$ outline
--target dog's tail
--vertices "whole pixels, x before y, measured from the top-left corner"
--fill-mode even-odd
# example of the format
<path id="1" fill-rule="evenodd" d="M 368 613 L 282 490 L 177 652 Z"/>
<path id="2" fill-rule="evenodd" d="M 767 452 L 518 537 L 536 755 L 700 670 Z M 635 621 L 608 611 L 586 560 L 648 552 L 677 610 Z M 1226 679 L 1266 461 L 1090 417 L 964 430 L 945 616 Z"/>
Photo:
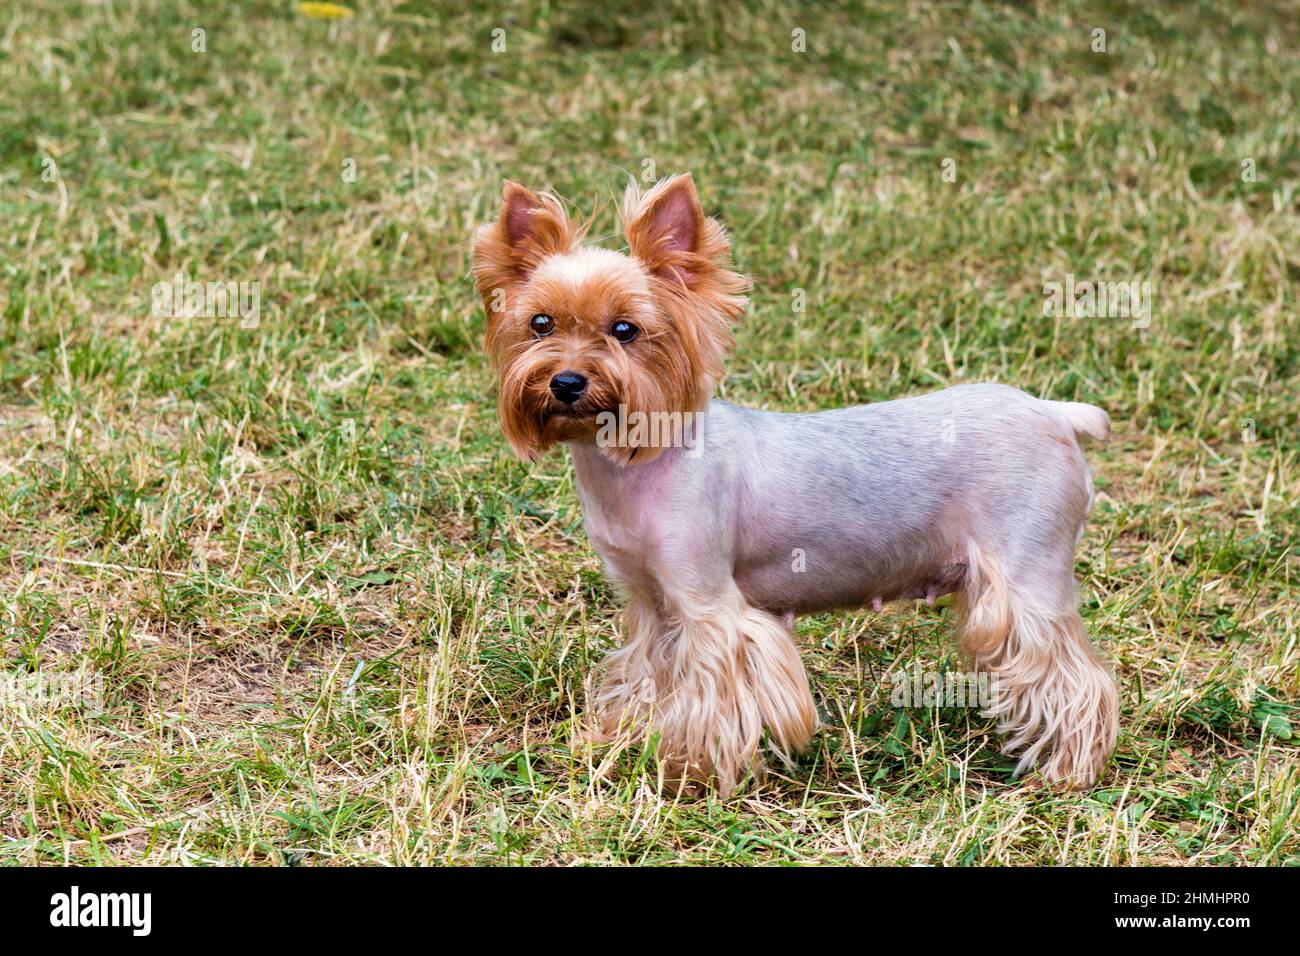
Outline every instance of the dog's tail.
<path id="1" fill-rule="evenodd" d="M 1044 400 L 1044 402 L 1070 426 L 1078 437 L 1085 435 L 1099 441 L 1105 441 L 1110 437 L 1111 425 L 1108 414 L 1101 408 L 1086 403 Z"/>

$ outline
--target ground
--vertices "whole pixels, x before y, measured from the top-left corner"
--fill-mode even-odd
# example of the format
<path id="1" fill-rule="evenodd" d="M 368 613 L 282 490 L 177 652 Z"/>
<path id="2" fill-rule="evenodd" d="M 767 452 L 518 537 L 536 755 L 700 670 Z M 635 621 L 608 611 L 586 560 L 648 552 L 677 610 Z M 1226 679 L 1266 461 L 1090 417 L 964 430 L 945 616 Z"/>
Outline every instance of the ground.
<path id="1" fill-rule="evenodd" d="M 0 701 L 0 861 L 8 863 L 475 864 L 1300 864 L 1300 606 L 1297 602 L 1300 182 L 1300 17 L 1292 4 L 638 4 L 625 1 L 499 9 L 355 0 L 355 17 L 327 19 L 317 4 L 33 0 L 0 9 L 0 629 L 8 696 Z M 648 752 L 579 747 L 585 680 L 616 637 L 616 601 L 585 538 L 565 454 L 528 466 L 511 457 L 496 425 L 492 375 L 480 348 L 484 317 L 467 276 L 472 228 L 495 214 L 503 177 L 554 189 L 597 218 L 592 235 L 618 248 L 612 200 L 627 180 L 692 171 L 708 211 L 724 219 L 755 290 L 722 395 L 767 409 L 812 410 L 987 379 L 1108 409 L 1115 438 L 1089 449 L 1100 497 L 1076 558 L 1086 626 L 1119 679 L 1119 748 L 1097 787 L 1068 793 L 1013 774 L 989 721 L 971 709 L 894 708 L 886 675 L 903 668 L 958 670 L 949 606 L 802 618 L 797 636 L 825 723 L 808 754 L 728 800 L 662 792 Z M 1151 317 L 1053 315 L 1044 283 L 1075 280 L 1150 282 Z M 154 286 L 180 273 L 190 280 L 259 283 L 257 319 L 155 308 Z M 36 698 L 24 673 L 96 688 L 91 700 Z"/>

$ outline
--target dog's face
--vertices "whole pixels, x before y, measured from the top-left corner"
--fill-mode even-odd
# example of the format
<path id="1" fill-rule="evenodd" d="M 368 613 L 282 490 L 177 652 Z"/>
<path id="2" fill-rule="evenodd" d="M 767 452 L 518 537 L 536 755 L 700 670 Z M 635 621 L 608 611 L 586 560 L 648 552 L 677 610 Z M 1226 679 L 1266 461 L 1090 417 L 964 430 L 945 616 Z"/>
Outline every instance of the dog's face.
<path id="1" fill-rule="evenodd" d="M 486 345 L 499 373 L 501 423 L 508 441 L 519 456 L 531 460 L 557 442 L 594 437 L 602 414 L 697 412 L 706 404 L 732 343 L 730 327 L 745 307 L 748 281 L 727 268 L 729 247 L 719 223 L 703 215 L 690 176 L 678 176 L 660 183 L 643 196 L 632 182 L 623 201 L 622 219 L 630 254 L 581 245 L 586 228 L 571 224 L 559 199 L 506 182 L 500 218 L 480 229 L 474 251 L 473 275 L 487 313 Z M 662 449 L 605 448 L 616 461 L 648 460 Z"/>

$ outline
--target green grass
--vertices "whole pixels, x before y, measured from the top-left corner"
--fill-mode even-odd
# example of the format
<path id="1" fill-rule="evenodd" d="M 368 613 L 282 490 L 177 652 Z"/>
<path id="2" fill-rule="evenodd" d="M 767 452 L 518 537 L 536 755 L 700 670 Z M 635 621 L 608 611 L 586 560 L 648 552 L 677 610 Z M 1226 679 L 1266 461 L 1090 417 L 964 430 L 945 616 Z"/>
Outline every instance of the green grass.
<path id="1" fill-rule="evenodd" d="M 106 709 L 29 704 L 0 710 L 0 861 L 11 863 L 467 863 L 1300 864 L 1300 662 L 1298 597 L 1300 170 L 1300 12 L 1296 4 L 1040 5 L 606 3 L 462 12 L 419 3 L 365 2 L 349 21 L 307 20 L 290 3 L 31 2 L 0 8 L 0 629 L 5 670 L 99 673 Z M 472 227 L 494 214 L 503 176 L 555 190 L 601 216 L 592 233 L 617 246 L 611 197 L 652 162 L 656 175 L 692 170 L 707 208 L 723 217 L 756 291 L 723 392 L 730 400 L 777 409 L 817 409 L 985 379 L 1108 408 L 1116 438 L 1090 453 L 1101 497 L 1077 557 L 1084 618 L 1121 684 L 1121 737 L 1098 787 L 1068 794 L 1012 777 L 989 722 L 966 710 L 895 710 L 880 675 L 898 666 L 957 667 L 949 609 L 922 607 L 801 619 L 797 634 L 826 725 L 800 763 L 726 801 L 661 794 L 652 756 L 574 747 L 587 676 L 614 639 L 616 604 L 583 533 L 568 460 L 558 453 L 533 468 L 512 460 L 500 436 L 467 262 Z M 1043 281 L 1065 275 L 1155 283 L 1153 320 L 1043 318 Z M 182 270 L 195 279 L 261 282 L 262 320 L 153 317 L 150 287 Z M 1107 30 L 1107 54 L 1089 50 L 1095 27 Z M 193 28 L 206 30 L 206 53 L 191 52 Z M 807 53 L 791 52 L 794 28 L 806 30 Z"/>

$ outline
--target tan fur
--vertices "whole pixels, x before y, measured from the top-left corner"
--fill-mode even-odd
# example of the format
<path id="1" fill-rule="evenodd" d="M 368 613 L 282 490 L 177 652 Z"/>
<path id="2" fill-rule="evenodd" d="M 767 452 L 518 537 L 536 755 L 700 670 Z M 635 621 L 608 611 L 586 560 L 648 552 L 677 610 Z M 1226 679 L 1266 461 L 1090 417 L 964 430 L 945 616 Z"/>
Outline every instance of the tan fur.
<path id="1" fill-rule="evenodd" d="M 1085 636 L 1083 621 L 1074 607 L 1049 608 L 1009 580 L 1000 562 L 992 552 L 970 543 L 968 582 L 958 597 L 959 629 L 962 650 L 978 668 L 996 677 L 996 701 L 987 715 L 999 720 L 999 732 L 1008 735 L 1003 752 L 1021 754 L 1017 774 L 1037 765 L 1048 779 L 1079 785 L 1094 783 L 1114 748 L 1118 724 L 1118 704 L 1113 678 Z"/>
<path id="2" fill-rule="evenodd" d="M 658 733 L 660 759 L 671 779 L 701 783 L 713 777 L 721 793 L 729 794 L 747 772 L 761 773 L 760 746 L 764 729 L 771 733 L 770 749 L 784 761 L 804 747 L 817 727 L 817 715 L 800 657 L 789 632 L 777 617 L 750 607 L 735 589 L 713 601 L 688 596 L 684 605 L 670 611 L 642 596 L 628 603 L 624 644 L 603 661 L 595 704 L 605 740 L 628 735 L 634 740 Z"/>

